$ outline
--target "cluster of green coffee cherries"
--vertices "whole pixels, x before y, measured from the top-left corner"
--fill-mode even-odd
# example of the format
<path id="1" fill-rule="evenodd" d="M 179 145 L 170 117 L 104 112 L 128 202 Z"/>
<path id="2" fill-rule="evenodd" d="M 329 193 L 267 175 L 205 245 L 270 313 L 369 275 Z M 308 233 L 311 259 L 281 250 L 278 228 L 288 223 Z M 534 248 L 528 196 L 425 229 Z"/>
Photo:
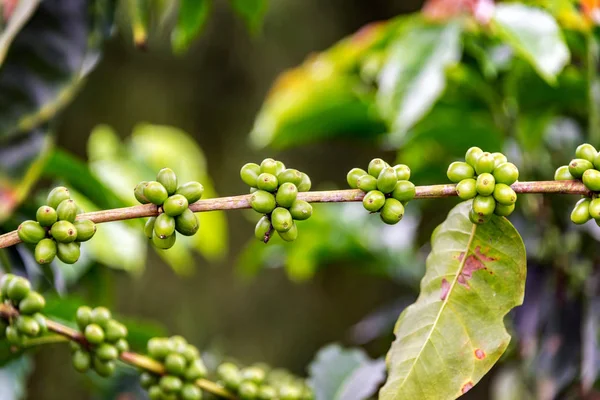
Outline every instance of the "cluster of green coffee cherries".
<path id="1" fill-rule="evenodd" d="M 182 336 L 173 336 L 169 337 L 158 337 L 150 339 L 147 344 L 147 350 L 148 356 L 164 365 L 165 373 L 161 376 L 144 371 L 140 376 L 141 386 L 147 390 L 150 400 L 200 400 L 203 394 L 201 390 L 196 384 L 197 380 L 206 376 L 207 370 L 196 347 L 190 344 Z"/>
<path id="2" fill-rule="evenodd" d="M 53 261 L 56 256 L 64 263 L 73 264 L 80 258 L 80 243 L 89 240 L 96 233 L 96 226 L 91 220 L 75 220 L 77 215 L 82 212 L 71 198 L 68 189 L 64 187 L 56 187 L 49 194 L 47 198 L 47 205 L 39 207 L 36 213 L 36 221 L 30 220 L 25 221 L 20 224 L 17 231 L 20 239 L 23 243 L 35 244 L 34 258 L 40 264 L 47 264 Z"/>
<path id="3" fill-rule="evenodd" d="M 600 153 L 590 144 L 585 143 L 578 146 L 575 153 L 576 158 L 572 159 L 569 164 L 558 168 L 555 173 L 554 180 L 580 180 L 593 193 L 592 197 L 584 197 L 577 202 L 571 214 L 571 219 L 574 224 L 583 224 L 593 218 L 600 227 L 600 198 L 597 197 L 600 190 Z"/>
<path id="4" fill-rule="evenodd" d="M 478 147 L 470 147 L 466 153 L 464 162 L 452 162 L 447 171 L 447 175 L 451 182 L 457 183 L 456 190 L 459 197 L 463 200 L 473 199 L 472 205 L 469 215 L 471 222 L 478 224 L 482 224 L 488 221 L 494 213 L 499 216 L 508 216 L 514 211 L 517 198 L 515 191 L 510 186 L 518 180 L 519 172 L 516 166 L 508 161 L 505 155 L 497 152 L 493 153 L 485 152 Z"/>
<path id="5" fill-rule="evenodd" d="M 270 369 L 265 365 L 257 365 L 241 368 L 235 364 L 230 362 L 224 362 L 217 369 L 218 383 L 237 395 L 242 400 L 311 400 L 315 398 L 312 390 L 306 383 L 304 379 L 297 377 L 285 370 L 281 369 Z"/>
<path id="6" fill-rule="evenodd" d="M 192 236 L 199 230 L 199 221 L 196 215 L 189 209 L 189 205 L 201 199 L 204 189 L 203 185 L 198 182 L 192 181 L 178 186 L 177 176 L 172 169 L 164 168 L 157 173 L 156 181 L 142 181 L 134 188 L 134 196 L 142 204 L 152 203 L 160 207 L 162 212 L 156 217 L 152 217 L 147 220 L 144 230 L 145 234 L 158 249 L 169 249 L 176 243 L 176 231 L 185 236 Z"/>
<path id="7" fill-rule="evenodd" d="M 298 230 L 295 221 L 307 220 L 312 214 L 312 206 L 306 201 L 297 199 L 297 193 L 309 191 L 311 187 L 311 181 L 308 175 L 295 169 L 287 168 L 281 161 L 277 161 L 271 158 L 267 158 L 262 161 L 260 165 L 253 163 L 247 163 L 241 168 L 240 175 L 242 181 L 251 187 L 250 191 L 252 195 L 250 201 L 251 207 L 256 211 L 264 215 L 257 223 L 255 229 L 255 235 L 257 239 L 267 243 L 274 229 L 284 241 L 294 241 L 298 235 Z"/>
<path id="8" fill-rule="evenodd" d="M 18 316 L 9 318 L 9 320 L 0 319 L 0 336 L 5 336 L 8 342 L 15 346 L 21 346 L 24 340 L 40 336 L 47 332 L 47 326 L 45 317 L 40 313 L 46 304 L 44 297 L 36 291 L 31 290 L 30 282 L 26 279 L 12 274 L 5 274 L 0 281 L 0 298 L 3 303 L 12 306 L 18 310 Z"/>
<path id="9" fill-rule="evenodd" d="M 415 185 L 409 181 L 411 172 L 409 167 L 403 164 L 399 164 L 392 167 L 381 158 L 376 158 L 370 161 L 367 171 L 359 168 L 354 168 L 349 171 L 347 175 L 347 181 L 350 187 L 354 189 L 360 189 L 366 193 L 363 199 L 363 205 L 366 210 L 375 213 L 379 212 L 381 220 L 385 223 L 390 225 L 398 223 L 404 216 L 404 206 L 415 197 Z"/>
<path id="10" fill-rule="evenodd" d="M 80 372 L 86 372 L 91 368 L 99 375 L 103 377 L 111 376 L 114 372 L 116 367 L 116 361 L 121 353 L 129 350 L 129 345 L 126 339 L 128 332 L 127 328 L 121 323 L 113 318 L 110 311 L 104 307 L 99 307 L 91 308 L 87 306 L 80 306 L 76 313 L 76 321 L 83 335 L 84 340 L 71 342 L 72 358 L 72 362 L 75 369 Z"/>

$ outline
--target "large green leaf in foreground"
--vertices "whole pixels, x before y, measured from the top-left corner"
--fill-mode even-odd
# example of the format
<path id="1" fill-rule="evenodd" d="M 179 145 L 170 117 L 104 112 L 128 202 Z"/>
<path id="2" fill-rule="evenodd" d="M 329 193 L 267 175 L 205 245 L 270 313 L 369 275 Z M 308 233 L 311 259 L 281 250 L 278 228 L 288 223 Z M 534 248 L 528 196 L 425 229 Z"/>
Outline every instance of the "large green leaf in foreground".
<path id="1" fill-rule="evenodd" d="M 421 283 L 421 291 L 418 300 L 402 313 L 395 327 L 396 338 L 387 356 L 388 380 L 380 392 L 380 400 L 416 399 L 425 400 L 455 399 L 473 387 L 490 369 L 505 351 L 510 339 L 503 322 L 503 317 L 514 307 L 523 303 L 526 273 L 526 260 L 524 244 L 517 231 L 507 219 L 494 216 L 491 221 L 483 225 L 475 226 L 469 221 L 468 214 L 471 202 L 463 202 L 452 210 L 444 223 L 437 227 L 432 236 L 432 250 L 427 260 L 427 271 Z"/>

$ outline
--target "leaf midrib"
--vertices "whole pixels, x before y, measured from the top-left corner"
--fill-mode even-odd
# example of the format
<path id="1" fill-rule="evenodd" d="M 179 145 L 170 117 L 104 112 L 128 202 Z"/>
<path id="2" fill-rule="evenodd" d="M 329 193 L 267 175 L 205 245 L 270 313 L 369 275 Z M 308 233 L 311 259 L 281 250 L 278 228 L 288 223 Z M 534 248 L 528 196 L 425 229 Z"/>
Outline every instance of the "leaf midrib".
<path id="1" fill-rule="evenodd" d="M 430 339 L 442 313 L 448 303 L 453 290 L 464 267 L 467 257 L 469 251 L 475 236 L 477 225 L 473 224 L 470 236 L 463 256 L 453 280 L 450 286 L 446 297 L 440 309 L 420 350 L 410 367 L 403 381 L 397 389 L 395 393 L 399 393 L 403 386 L 408 380 L 408 378 L 413 371 L 416 364 L 420 358 L 423 351 Z"/>

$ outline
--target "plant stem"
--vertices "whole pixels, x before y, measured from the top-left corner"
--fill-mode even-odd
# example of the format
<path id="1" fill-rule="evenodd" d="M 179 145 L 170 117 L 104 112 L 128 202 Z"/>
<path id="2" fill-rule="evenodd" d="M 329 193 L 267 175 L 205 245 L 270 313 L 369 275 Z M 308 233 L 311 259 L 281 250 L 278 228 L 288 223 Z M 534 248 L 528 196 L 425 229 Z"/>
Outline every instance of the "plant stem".
<path id="1" fill-rule="evenodd" d="M 570 194 L 590 196 L 592 193 L 578 180 L 570 181 L 539 181 L 514 183 L 512 187 L 516 193 L 525 194 Z M 96 223 L 100 223 L 156 216 L 162 212 L 161 208 L 152 204 L 134 206 L 80 214 L 76 216 L 78 220 L 88 219 Z M 222 210 L 250 209 L 251 194 L 243 195 L 200 200 L 190 205 L 189 208 L 194 212 L 204 212 Z M 330 203 L 362 201 L 365 193 L 358 189 L 319 191 L 298 193 L 297 198 L 312 203 Z M 455 184 L 443 184 L 441 185 L 417 186 L 415 199 L 430 199 L 457 196 Z M 16 231 L 0 235 L 0 249 L 11 246 L 21 242 Z"/>
<path id="2" fill-rule="evenodd" d="M 120 356 L 120 360 L 125 363 L 143 370 L 159 375 L 163 375 L 165 371 L 163 364 L 146 356 L 132 352 L 123 352 Z M 48 330 L 55 333 L 64 339 L 60 341 L 75 341 L 89 348 L 89 344 L 81 332 L 52 320 L 46 319 Z M 227 399 L 235 400 L 236 396 L 216 383 L 205 379 L 197 379 L 196 384 L 203 390 Z M 8 320 L 19 315 L 18 311 L 13 307 L 7 304 L 2 303 L 0 306 L 0 318 Z M 30 339 L 27 344 L 37 344 L 54 343 L 58 342 L 57 338 L 52 336 Z"/>

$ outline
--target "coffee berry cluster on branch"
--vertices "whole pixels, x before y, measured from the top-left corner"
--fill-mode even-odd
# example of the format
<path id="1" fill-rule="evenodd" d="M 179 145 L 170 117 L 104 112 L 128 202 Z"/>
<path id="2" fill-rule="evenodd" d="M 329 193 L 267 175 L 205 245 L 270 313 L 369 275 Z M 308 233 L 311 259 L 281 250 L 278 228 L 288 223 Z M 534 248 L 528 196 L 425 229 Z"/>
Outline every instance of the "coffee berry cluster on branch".
<path id="1" fill-rule="evenodd" d="M 3 303 L 11 306 L 18 310 L 18 316 L 6 320 L 0 319 L 0 337 L 5 336 L 9 343 L 15 346 L 21 346 L 25 339 L 29 339 L 37 337 L 44 334 L 47 330 L 46 318 L 40 313 L 44 308 L 46 303 L 44 297 L 39 293 L 31 289 L 30 283 L 27 279 L 10 274 L 5 274 L 0 281 L 0 298 Z"/>
<path id="2" fill-rule="evenodd" d="M 404 217 L 404 206 L 415 197 L 415 185 L 409 181 L 411 172 L 409 167 L 403 164 L 399 164 L 392 167 L 386 162 L 379 158 L 375 158 L 369 163 L 367 171 L 359 168 L 354 168 L 349 171 L 347 175 L 347 181 L 350 187 L 354 189 L 360 189 L 366 193 L 363 199 L 363 205 L 366 210 L 375 213 L 379 212 L 381 220 L 387 224 L 396 224 Z"/>
<path id="3" fill-rule="evenodd" d="M 474 224 L 482 224 L 488 221 L 493 214 L 501 216 L 508 216 L 514 211 L 517 198 L 515 191 L 510 186 L 518 180 L 519 172 L 516 166 L 508 161 L 505 155 L 497 152 L 493 153 L 485 152 L 478 147 L 472 147 L 467 150 L 465 157 L 465 162 L 459 161 L 451 163 L 447 171 L 447 176 L 450 181 L 457 184 L 456 189 L 458 196 L 463 200 L 473 199 L 469 217 Z"/>
<path id="4" fill-rule="evenodd" d="M 177 175 L 169 168 L 163 168 L 158 173 L 155 181 L 142 181 L 134 189 L 134 196 L 142 204 L 152 203 L 160 207 L 162 211 L 157 217 L 152 217 L 147 220 L 144 231 L 146 235 L 158 249 L 169 249 L 176 243 L 176 231 L 185 236 L 192 236 L 199 230 L 199 221 L 197 217 L 189 208 L 189 204 L 196 202 L 203 196 L 204 186 L 198 182 L 192 181 L 178 186 Z"/>
<path id="5" fill-rule="evenodd" d="M 243 182 L 250 186 L 251 200 L 251 207 L 257 212 L 264 215 L 257 223 L 255 229 L 255 235 L 257 239 L 267 243 L 274 229 L 284 241 L 294 241 L 298 235 L 298 229 L 295 221 L 307 220 L 312 214 L 312 207 L 308 202 L 297 199 L 298 192 L 305 192 L 311 189 L 311 181 L 307 174 L 294 169 L 288 168 L 281 162 L 268 157 L 262 161 L 260 165 L 253 163 L 247 163 L 240 169 L 240 176 Z"/>
<path id="6" fill-rule="evenodd" d="M 35 244 L 34 257 L 39 264 L 47 264 L 53 261 L 56 255 L 63 263 L 74 264 L 80 257 L 80 243 L 89 240 L 96 233 L 96 225 L 90 220 L 75 220 L 77 215 L 82 212 L 71 198 L 68 189 L 64 187 L 56 187 L 49 194 L 47 198 L 47 205 L 40 206 L 36 213 L 37 221 L 29 220 L 22 222 L 17 229 L 19 239 L 25 243 Z"/>

